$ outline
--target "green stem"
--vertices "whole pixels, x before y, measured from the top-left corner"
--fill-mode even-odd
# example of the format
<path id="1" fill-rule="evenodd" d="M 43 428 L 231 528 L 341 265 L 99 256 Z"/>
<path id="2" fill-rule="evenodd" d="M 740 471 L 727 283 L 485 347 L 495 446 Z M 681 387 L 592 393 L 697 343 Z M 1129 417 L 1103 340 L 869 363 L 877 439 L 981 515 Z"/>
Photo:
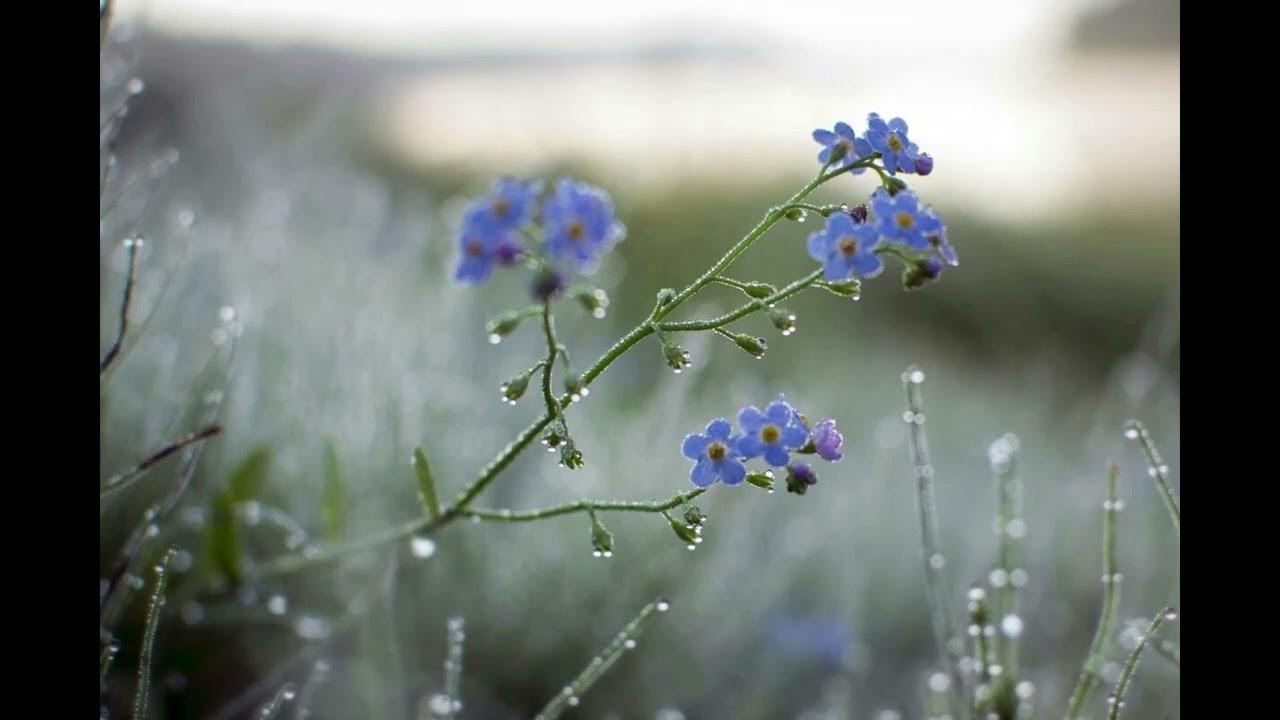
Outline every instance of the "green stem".
<path id="1" fill-rule="evenodd" d="M 1161 458 L 1155 445 L 1145 425 L 1137 420 L 1131 420 L 1126 425 L 1126 435 L 1140 444 L 1148 461 L 1150 474 L 1161 493 L 1176 531 L 1180 535 L 1180 509 L 1178 501 L 1168 481 L 1167 475 L 1168 469 Z"/>
<path id="2" fill-rule="evenodd" d="M 1118 466 L 1111 464 L 1109 469 L 1108 490 L 1108 499 L 1104 506 L 1103 545 L 1103 564 L 1104 596 L 1100 619 L 1080 677 L 1068 703 L 1066 720 L 1075 720 L 1086 705 L 1092 693 L 1101 681 L 1101 670 L 1105 660 L 1113 626 L 1120 602 L 1120 586 L 1115 580 L 1117 576 L 1116 549 L 1116 531 L 1119 508 L 1118 503 Z"/>
<path id="3" fill-rule="evenodd" d="M 563 410 L 552 389 L 552 380 L 554 364 L 560 347 L 556 337 L 550 299 L 543 303 L 542 313 L 544 334 L 547 345 L 547 356 L 544 366 L 542 377 L 542 387 L 544 400 L 548 414 L 558 420 L 564 432 L 568 434 L 568 427 L 564 417 Z"/>
<path id="4" fill-rule="evenodd" d="M 603 501 L 586 499 L 541 509 L 524 511 L 513 511 L 506 509 L 490 509 L 478 508 L 462 510 L 461 514 L 487 521 L 516 522 L 534 521 L 579 512 L 607 512 L 612 511 L 661 512 L 675 508 L 693 499 L 706 492 L 706 488 L 698 488 L 687 492 L 679 493 L 668 499 L 647 502 L 629 501 Z"/>
<path id="5" fill-rule="evenodd" d="M 758 311 L 787 298 L 812 285 L 822 277 L 823 269 L 819 268 L 808 275 L 790 284 L 769 297 L 747 303 L 731 312 L 716 318 L 700 320 L 660 323 L 657 328 L 664 332 L 681 332 L 714 330 Z"/>
<path id="6" fill-rule="evenodd" d="M 1117 681 L 1116 688 L 1109 700 L 1109 709 L 1108 720 L 1117 720 L 1123 705 L 1124 696 L 1143 651 L 1149 641 L 1159 629 L 1165 619 L 1173 616 L 1174 612 L 1173 608 L 1167 606 L 1157 614 L 1145 632 L 1128 658 Z"/>

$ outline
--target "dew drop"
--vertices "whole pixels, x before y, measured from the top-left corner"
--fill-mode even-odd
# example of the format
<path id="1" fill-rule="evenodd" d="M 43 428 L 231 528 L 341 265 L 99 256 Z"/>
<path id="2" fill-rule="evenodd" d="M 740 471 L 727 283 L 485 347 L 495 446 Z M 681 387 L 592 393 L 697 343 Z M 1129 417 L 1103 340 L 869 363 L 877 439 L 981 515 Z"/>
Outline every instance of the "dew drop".
<path id="1" fill-rule="evenodd" d="M 132 95 L 137 95 L 143 92 L 145 88 L 145 84 L 140 78 L 131 78 L 128 82 L 126 86 L 127 91 Z"/>
<path id="2" fill-rule="evenodd" d="M 663 599 L 659 599 L 656 605 L 656 610 L 659 612 L 667 612 L 670 608 L 669 600 Z"/>
<path id="3" fill-rule="evenodd" d="M 1009 575 L 1007 571 L 1001 568 L 997 568 L 992 570 L 989 574 L 988 579 L 990 586 L 997 588 L 1003 588 L 1009 581 Z"/>
<path id="4" fill-rule="evenodd" d="M 923 372 L 919 370 L 915 370 L 910 373 L 909 378 L 910 382 L 917 385 L 923 383 L 925 376 Z"/>
<path id="5" fill-rule="evenodd" d="M 1022 620 L 1018 615 L 1011 614 L 1005 616 L 1001 622 L 1001 629 L 1004 635 L 1010 638 L 1018 638 L 1022 633 L 1024 628 L 1024 624 Z"/>
<path id="6" fill-rule="evenodd" d="M 493 333 L 488 336 L 488 342 L 491 344 L 496 345 L 500 343 L 502 338 L 499 334 Z"/>
<path id="7" fill-rule="evenodd" d="M 436 715 L 443 716 L 448 715 L 451 711 L 453 703 L 451 699 L 447 695 L 441 694 L 435 694 L 428 700 L 428 708 L 430 712 Z"/>
<path id="8" fill-rule="evenodd" d="M 1014 587 L 1021 587 L 1025 586 L 1028 580 L 1028 576 L 1025 570 L 1019 568 L 1013 570 L 1010 574 L 1010 580 Z"/>
<path id="9" fill-rule="evenodd" d="M 592 312 L 592 316 L 597 319 L 601 319 L 605 317 L 607 313 L 605 309 L 601 307 L 596 307 Z"/>
<path id="10" fill-rule="evenodd" d="M 968 590 L 968 599 L 975 602 L 984 600 L 986 596 L 985 591 L 981 588 L 975 587 Z"/>
<path id="11" fill-rule="evenodd" d="M 593 557 L 599 558 L 603 556 L 603 552 L 599 550 L 594 550 L 592 553 Z"/>
<path id="12" fill-rule="evenodd" d="M 605 559 L 610 558 L 614 555 L 612 551 L 604 551 L 603 556 Z"/>
<path id="13" fill-rule="evenodd" d="M 236 310 L 230 306 L 224 306 L 219 309 L 218 315 L 221 322 L 228 323 L 234 320 L 236 316 Z"/>
<path id="14" fill-rule="evenodd" d="M 935 553 L 929 557 L 929 566 L 935 570 L 941 570 L 945 565 L 945 557 L 940 553 Z"/>
<path id="15" fill-rule="evenodd" d="M 428 558 L 435 554 L 436 548 L 436 543 L 428 537 L 416 536 L 410 539 L 410 546 L 412 554 L 418 558 Z"/>
<path id="16" fill-rule="evenodd" d="M 1028 700 L 1033 696 L 1035 688 L 1032 682 L 1024 680 L 1018 683 L 1015 689 L 1016 696 L 1023 700 Z"/>
<path id="17" fill-rule="evenodd" d="M 634 649 L 636 646 L 636 640 L 629 638 L 623 642 L 624 648 L 629 649 Z"/>
<path id="18" fill-rule="evenodd" d="M 687 545 L 687 549 L 690 551 L 694 551 L 696 549 L 696 545 L 691 543 Z"/>
<path id="19" fill-rule="evenodd" d="M 570 696 L 567 700 L 567 704 L 574 707 L 578 706 L 580 702 L 579 698 L 575 696 Z"/>
<path id="20" fill-rule="evenodd" d="M 270 613 L 274 615 L 282 615 L 286 613 L 287 609 L 287 599 L 282 595 L 277 594 L 272 596 L 268 601 L 267 606 Z"/>
<path id="21" fill-rule="evenodd" d="M 1026 524 L 1021 518 L 1016 518 L 1009 521 L 1006 527 L 1006 533 L 1012 538 L 1019 539 L 1025 536 L 1026 530 Z"/>
<path id="22" fill-rule="evenodd" d="M 950 678 L 947 674 L 939 672 L 931 675 L 928 681 L 928 685 L 930 690 L 936 693 L 941 693 L 946 692 L 949 688 L 951 683 Z"/>
<path id="23" fill-rule="evenodd" d="M 1164 612 L 1163 616 L 1165 620 L 1170 621 L 1176 620 L 1178 616 L 1177 611 L 1173 609 L 1169 609 Z"/>

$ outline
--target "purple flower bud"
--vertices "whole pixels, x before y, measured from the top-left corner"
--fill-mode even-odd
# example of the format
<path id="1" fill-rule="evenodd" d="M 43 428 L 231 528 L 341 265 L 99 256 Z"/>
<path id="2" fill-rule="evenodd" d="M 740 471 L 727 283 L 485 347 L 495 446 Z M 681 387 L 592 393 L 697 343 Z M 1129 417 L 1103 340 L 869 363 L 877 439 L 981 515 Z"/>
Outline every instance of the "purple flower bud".
<path id="1" fill-rule="evenodd" d="M 809 487 L 817 483 L 817 475 L 812 470 L 810 466 L 804 463 L 795 463 L 787 467 L 788 473 L 785 482 L 788 492 L 794 493 L 800 495 L 804 495 Z"/>
<path id="2" fill-rule="evenodd" d="M 825 460 L 835 462 L 841 460 L 843 456 L 840 451 L 843 441 L 843 437 L 836 428 L 835 420 L 828 419 L 820 422 L 813 430 L 813 437 L 817 454 Z"/>
<path id="3" fill-rule="evenodd" d="M 933 158 L 927 153 L 921 153 L 914 161 L 916 173 L 921 176 L 926 176 L 932 172 L 934 165 Z"/>
<path id="4" fill-rule="evenodd" d="M 851 209 L 849 213 L 853 218 L 855 223 L 862 223 L 866 222 L 868 215 L 868 207 L 864 204 L 859 204 Z"/>
<path id="5" fill-rule="evenodd" d="M 523 257 L 523 253 L 518 243 L 513 242 L 509 239 L 504 239 L 498 246 L 495 251 L 495 258 L 499 265 L 504 266 L 511 266 L 516 264 L 521 261 Z"/>
<path id="6" fill-rule="evenodd" d="M 935 258 L 928 258 L 920 263 L 920 270 L 922 275 L 929 280 L 936 280 L 942 273 L 944 266 L 942 262 Z"/>
<path id="7" fill-rule="evenodd" d="M 563 276 L 558 272 L 554 270 L 545 270 L 536 276 L 532 286 L 532 292 L 535 298 L 541 301 L 546 301 L 563 290 L 565 286 L 565 281 Z"/>

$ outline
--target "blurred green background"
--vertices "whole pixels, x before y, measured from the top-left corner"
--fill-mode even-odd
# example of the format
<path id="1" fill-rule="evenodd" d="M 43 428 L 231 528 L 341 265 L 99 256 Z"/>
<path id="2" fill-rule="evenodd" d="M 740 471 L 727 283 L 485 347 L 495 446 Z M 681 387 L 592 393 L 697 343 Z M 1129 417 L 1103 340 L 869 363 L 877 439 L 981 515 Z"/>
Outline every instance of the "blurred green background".
<path id="1" fill-rule="evenodd" d="M 101 473 L 104 480 L 214 418 L 226 431 L 203 447 L 182 503 L 141 550 L 144 569 L 172 542 L 180 549 L 156 643 L 154 717 L 248 718 L 286 681 L 302 688 L 320 660 L 329 668 L 306 702 L 313 718 L 414 717 L 422 701 L 441 690 L 447 618 L 466 619 L 464 718 L 532 717 L 647 602 L 661 593 L 673 603 L 571 715 L 604 718 L 925 718 L 925 680 L 937 667 L 923 586 L 913 479 L 903 423 L 902 369 L 920 365 L 954 613 L 996 560 L 989 445 L 1008 431 L 1018 434 L 1025 511 L 1022 674 L 1035 684 L 1035 717 L 1059 717 L 1079 672 L 1101 604 L 1101 508 L 1108 460 L 1122 468 L 1122 624 L 1178 602 L 1179 545 L 1138 448 L 1121 436 L 1124 419 L 1146 420 L 1179 484 L 1178 4 L 980 3 L 964 13 L 930 2 L 911 20 L 868 4 L 847 31 L 835 5 L 678 10 L 666 3 L 609 14 L 570 2 L 538 12 L 503 4 L 492 23 L 473 9 L 426 9 L 390 2 L 299 11 L 282 1 L 254 4 L 123 4 L 102 62 L 102 118 L 142 79 L 119 136 L 102 206 L 100 347 L 115 337 L 128 235 L 144 235 L 126 353 L 101 384 Z M 613 300 L 603 321 L 564 302 L 558 326 L 578 365 L 585 366 L 649 311 L 656 290 L 685 285 L 816 170 L 810 130 L 842 118 L 857 126 L 868 111 L 904 116 L 938 169 L 911 184 L 946 217 L 962 263 L 924 291 L 903 292 L 894 269 L 866 284 L 859 303 L 815 291 L 790 301 L 800 332 L 784 339 L 760 317 L 740 325 L 770 342 L 759 363 L 716 336 L 685 336 L 695 368 L 675 377 L 648 340 L 606 372 L 568 417 L 588 466 L 572 473 L 532 450 L 495 481 L 483 505 L 527 509 L 585 497 L 649 501 L 689 487 L 679 441 L 710 420 L 783 393 L 810 416 L 838 418 L 847 453 L 806 496 L 717 486 L 697 503 L 711 518 L 698 550 L 689 553 L 657 515 L 605 516 L 619 544 L 612 560 L 593 559 L 585 516 L 518 525 L 456 523 L 437 537 L 428 558 L 404 542 L 281 581 L 227 582 L 228 557 L 246 566 L 330 540 L 362 538 L 419 513 L 409 455 L 422 445 L 448 498 L 540 411 L 535 397 L 511 408 L 497 402 L 497 386 L 542 353 L 531 326 L 493 347 L 482 328 L 487 317 L 526 303 L 525 277 L 503 272 L 480 290 L 451 284 L 455 231 L 462 206 L 503 173 L 550 178 L 565 172 L 607 186 L 630 233 L 595 278 Z M 100 565 L 105 578 L 146 508 L 177 483 L 183 457 L 174 457 L 101 507 Z M 815 221 L 780 224 L 733 268 L 733 277 L 784 283 L 810 270 L 802 246 Z M 1154 654 L 1143 661 L 1126 707 L 1127 718 L 1179 717 L 1178 671 Z M 116 626 L 125 647 L 107 683 L 111 717 L 129 716 L 145 600 L 138 592 Z M 832 183 L 816 196 L 823 202 L 858 202 L 874 186 L 864 177 Z M 704 317 L 738 304 L 733 290 L 710 288 L 681 317 Z M 342 487 L 342 522 L 324 518 L 324 498 Z M 147 167 L 173 147 L 179 160 L 152 179 Z M 875 38 L 881 26 L 908 46 Z M 1109 678 L 1127 651 L 1118 641 Z"/>

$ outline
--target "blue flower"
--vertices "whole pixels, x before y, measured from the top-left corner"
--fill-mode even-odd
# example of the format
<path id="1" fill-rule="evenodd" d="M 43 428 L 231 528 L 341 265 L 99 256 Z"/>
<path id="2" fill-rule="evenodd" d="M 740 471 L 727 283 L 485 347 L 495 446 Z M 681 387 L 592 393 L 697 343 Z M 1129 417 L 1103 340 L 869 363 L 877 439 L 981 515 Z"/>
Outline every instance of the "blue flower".
<path id="1" fill-rule="evenodd" d="M 557 183 L 554 195 L 546 204 L 543 214 L 546 252 L 553 259 L 573 266 L 582 274 L 591 274 L 597 269 L 601 256 L 625 236 L 625 228 L 615 219 L 613 203 L 607 193 L 597 187 L 569 178 L 562 178 Z"/>
<path id="2" fill-rule="evenodd" d="M 754 406 L 748 406 L 739 412 L 738 421 L 745 433 L 738 442 L 738 450 L 745 460 L 763 455 L 766 462 L 773 467 L 785 467 L 789 461 L 789 451 L 802 448 L 809 441 L 809 433 L 802 423 L 798 415 L 789 404 L 781 398 L 769 405 L 763 414 Z"/>
<path id="3" fill-rule="evenodd" d="M 908 137 L 908 127 L 905 121 L 896 117 L 886 123 L 876 112 L 868 115 L 868 129 L 866 137 L 872 148 L 881 153 L 885 168 L 892 176 L 899 170 L 909 173 L 916 172 L 915 160 L 919 154 L 918 146 L 911 143 Z"/>
<path id="4" fill-rule="evenodd" d="M 914 192 L 903 190 L 892 196 L 879 188 L 873 195 L 871 204 L 880 236 L 892 242 L 898 242 L 917 250 L 928 250 L 933 246 L 928 237 L 942 232 L 942 222 L 931 212 L 921 209 L 918 199 Z"/>
<path id="5" fill-rule="evenodd" d="M 844 213 L 833 213 L 828 219 L 825 228 L 810 235 L 808 239 L 808 251 L 812 259 L 825 264 L 824 278 L 829 281 L 843 280 L 856 273 L 859 277 L 868 278 L 878 275 L 883 268 L 883 262 L 874 251 L 880 243 L 880 233 L 874 225 L 865 223 L 856 223 L 854 218 Z"/>
<path id="6" fill-rule="evenodd" d="M 705 434 L 689 434 L 683 441 L 682 452 L 686 458 L 695 461 L 691 474 L 691 480 L 697 487 L 708 487 L 718 479 L 722 480 L 726 485 L 738 485 L 745 479 L 745 468 L 739 460 L 740 454 L 738 448 L 740 437 L 732 436 L 732 427 L 728 420 L 722 418 L 713 421 L 707 425 Z"/>
<path id="7" fill-rule="evenodd" d="M 516 230 L 523 226 L 533 215 L 538 194 L 541 190 L 541 182 L 522 182 L 510 177 L 502 177 L 496 181 L 489 194 L 482 203 L 486 216 L 491 222 L 493 227 L 499 229 Z"/>
<path id="8" fill-rule="evenodd" d="M 456 281 L 478 284 L 488 279 L 495 264 L 509 265 L 516 261 L 521 255 L 518 235 L 508 230 L 496 226 L 490 216 L 487 208 L 482 204 L 472 205 L 466 214 L 459 235 L 460 256 L 455 272 Z"/>
<path id="9" fill-rule="evenodd" d="M 836 122 L 834 132 L 823 129 L 817 129 L 813 131 L 813 139 L 825 148 L 818 154 L 818 161 L 825 165 L 830 160 L 833 150 L 838 146 L 844 146 L 844 156 L 836 163 L 841 167 L 847 167 L 859 159 L 871 154 L 872 150 L 871 146 L 865 138 L 857 137 L 851 126 L 843 122 Z M 855 175 L 865 172 L 865 168 L 858 168 L 850 172 Z"/>
<path id="10" fill-rule="evenodd" d="M 933 158 L 927 153 L 921 153 L 915 160 L 915 172 L 922 176 L 927 176 L 932 172 L 934 165 Z"/>
<path id="11" fill-rule="evenodd" d="M 958 266 L 958 257 L 953 247 L 948 240 L 946 226 L 930 207 L 926 207 L 924 211 L 926 217 L 930 222 L 930 228 L 936 223 L 935 229 L 925 231 L 925 239 L 929 247 L 933 248 L 949 265 Z"/>

